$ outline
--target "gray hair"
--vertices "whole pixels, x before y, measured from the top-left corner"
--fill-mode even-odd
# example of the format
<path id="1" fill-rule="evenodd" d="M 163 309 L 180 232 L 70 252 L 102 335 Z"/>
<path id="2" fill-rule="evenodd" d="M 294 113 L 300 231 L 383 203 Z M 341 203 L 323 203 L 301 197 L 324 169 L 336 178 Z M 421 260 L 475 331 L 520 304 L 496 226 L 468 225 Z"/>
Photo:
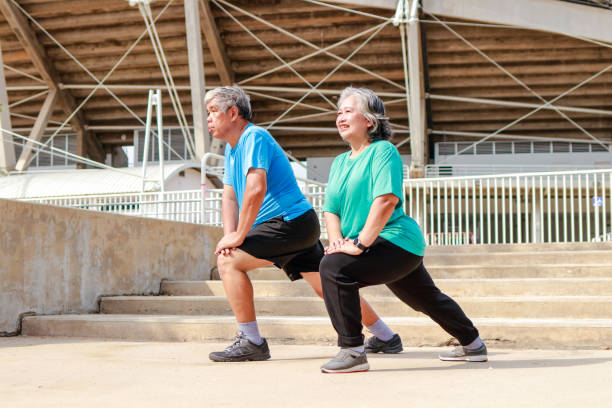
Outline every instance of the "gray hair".
<path id="1" fill-rule="evenodd" d="M 204 101 L 207 106 L 211 101 L 215 100 L 215 106 L 222 111 L 225 112 L 234 105 L 238 108 L 239 115 L 247 121 L 251 121 L 253 115 L 250 102 L 250 98 L 243 89 L 237 86 L 225 86 L 216 88 L 206 93 Z"/>
<path id="2" fill-rule="evenodd" d="M 346 87 L 341 93 L 338 102 L 339 107 L 344 100 L 350 96 L 355 96 L 360 110 L 363 115 L 373 125 L 368 129 L 369 141 L 372 142 L 379 140 L 389 140 L 392 136 L 392 132 L 383 102 L 372 90 L 365 88 L 360 88 Z"/>

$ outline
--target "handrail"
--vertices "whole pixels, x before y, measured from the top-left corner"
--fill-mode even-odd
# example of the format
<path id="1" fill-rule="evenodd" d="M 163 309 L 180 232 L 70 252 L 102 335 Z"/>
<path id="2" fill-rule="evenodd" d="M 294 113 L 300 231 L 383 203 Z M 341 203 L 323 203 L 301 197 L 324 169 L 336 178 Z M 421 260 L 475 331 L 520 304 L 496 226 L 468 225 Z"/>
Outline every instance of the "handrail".
<path id="1" fill-rule="evenodd" d="M 429 245 L 465 245 L 612 241 L 612 168 L 586 171 L 547 172 L 481 176 L 411 179 L 404 181 L 405 213 L 415 219 L 420 226 Z M 222 189 L 201 189 L 187 191 L 117 194 L 86 196 L 30 198 L 25 201 L 178 221 L 221 226 Z M 322 238 L 327 237 L 322 213 L 326 184 L 299 177 L 298 184 L 317 212 L 322 226 Z"/>

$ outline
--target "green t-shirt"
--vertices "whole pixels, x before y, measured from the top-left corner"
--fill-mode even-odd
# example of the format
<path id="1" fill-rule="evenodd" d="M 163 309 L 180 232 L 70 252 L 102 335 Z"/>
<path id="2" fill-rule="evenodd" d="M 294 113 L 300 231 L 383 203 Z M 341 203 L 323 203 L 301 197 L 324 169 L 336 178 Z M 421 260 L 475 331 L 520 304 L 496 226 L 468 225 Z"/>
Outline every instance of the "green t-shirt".
<path id="1" fill-rule="evenodd" d="M 403 172 L 402 161 L 398 151 L 389 141 L 376 141 L 370 145 L 354 159 L 349 158 L 351 151 L 347 152 L 336 157 L 331 167 L 323 211 L 338 215 L 340 219 L 342 235 L 352 239 L 358 236 L 365 225 L 372 203 L 376 197 L 391 193 L 399 198 L 399 202 L 379 236 L 404 249 L 416 255 L 423 256 L 425 251 L 425 242 L 419 226 L 413 219 L 405 215 L 403 208 Z"/>

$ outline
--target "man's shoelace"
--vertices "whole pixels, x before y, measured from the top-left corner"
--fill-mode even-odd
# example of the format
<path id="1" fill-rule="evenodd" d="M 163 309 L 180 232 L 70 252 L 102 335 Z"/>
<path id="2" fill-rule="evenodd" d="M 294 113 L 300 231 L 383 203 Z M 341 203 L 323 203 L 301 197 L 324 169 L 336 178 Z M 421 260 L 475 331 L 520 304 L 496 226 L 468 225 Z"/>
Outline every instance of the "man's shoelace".
<path id="1" fill-rule="evenodd" d="M 242 339 L 245 338 L 244 334 L 241 332 L 240 331 L 236 337 L 235 337 L 233 342 L 224 350 L 228 352 L 238 347 Z"/>

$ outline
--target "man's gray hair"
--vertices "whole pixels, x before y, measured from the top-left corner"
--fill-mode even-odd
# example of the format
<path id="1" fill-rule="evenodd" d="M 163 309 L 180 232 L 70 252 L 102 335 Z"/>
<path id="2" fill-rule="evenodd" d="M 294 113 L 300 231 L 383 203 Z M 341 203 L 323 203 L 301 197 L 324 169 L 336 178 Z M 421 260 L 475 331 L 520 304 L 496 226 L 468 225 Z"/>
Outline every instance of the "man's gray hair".
<path id="1" fill-rule="evenodd" d="M 216 88 L 206 93 L 204 101 L 207 106 L 214 99 L 214 105 L 221 111 L 225 112 L 234 105 L 238 108 L 239 115 L 247 121 L 251 121 L 252 117 L 252 111 L 250 102 L 250 98 L 243 89 L 237 86 L 225 86 Z"/>
<path id="2" fill-rule="evenodd" d="M 368 121 L 372 123 L 372 127 L 368 128 L 369 141 L 372 142 L 376 140 L 389 140 L 392 136 L 392 132 L 383 102 L 377 94 L 371 90 L 366 88 L 360 88 L 346 87 L 341 93 L 338 102 L 339 107 L 344 100 L 350 96 L 355 96 L 360 110 L 363 115 Z"/>

